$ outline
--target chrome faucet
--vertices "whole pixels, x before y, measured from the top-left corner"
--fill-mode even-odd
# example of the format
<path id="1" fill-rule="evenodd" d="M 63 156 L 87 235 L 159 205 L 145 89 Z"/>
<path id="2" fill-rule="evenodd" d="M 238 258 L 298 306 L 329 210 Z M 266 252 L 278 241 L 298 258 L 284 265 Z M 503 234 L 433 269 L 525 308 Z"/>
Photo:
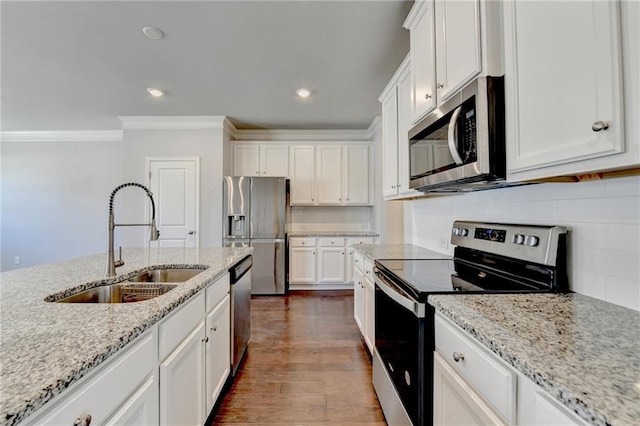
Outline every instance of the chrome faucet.
<path id="1" fill-rule="evenodd" d="M 110 195 L 109 204 L 109 211 L 108 228 L 109 230 L 107 276 L 110 277 L 116 275 L 116 268 L 125 265 L 122 256 L 121 247 L 119 253 L 119 260 L 115 261 L 114 258 L 114 230 L 116 226 L 150 226 L 150 241 L 158 240 L 160 234 L 155 223 L 155 205 L 152 193 L 149 189 L 142 185 L 137 183 L 125 183 L 115 188 Z M 151 203 L 152 209 L 151 223 L 141 224 L 116 224 L 114 219 L 113 206 L 115 193 L 126 187 L 138 187 L 145 191 Z"/>

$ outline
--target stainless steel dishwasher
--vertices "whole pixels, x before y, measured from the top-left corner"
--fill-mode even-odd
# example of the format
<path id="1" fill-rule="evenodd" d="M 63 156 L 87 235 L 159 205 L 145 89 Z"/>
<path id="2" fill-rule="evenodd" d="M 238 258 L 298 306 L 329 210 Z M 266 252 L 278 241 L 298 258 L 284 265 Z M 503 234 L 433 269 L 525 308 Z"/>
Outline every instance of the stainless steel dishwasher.
<path id="1" fill-rule="evenodd" d="M 232 375 L 235 375 L 248 346 L 248 342 L 250 337 L 251 319 L 251 313 L 250 309 L 251 293 L 252 257 L 247 256 L 229 270 L 231 287 L 231 321 L 232 351 L 231 355 Z"/>

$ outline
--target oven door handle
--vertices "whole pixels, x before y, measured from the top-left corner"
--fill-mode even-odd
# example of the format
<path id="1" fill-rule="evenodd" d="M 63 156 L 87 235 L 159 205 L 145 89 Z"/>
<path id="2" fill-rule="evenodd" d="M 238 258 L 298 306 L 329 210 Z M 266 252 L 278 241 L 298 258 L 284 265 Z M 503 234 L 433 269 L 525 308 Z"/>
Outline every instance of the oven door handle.
<path id="1" fill-rule="evenodd" d="M 462 106 L 459 106 L 453 113 L 450 121 L 448 127 L 448 147 L 452 157 L 456 164 L 457 165 L 463 165 L 463 161 L 459 154 L 457 147 L 457 140 L 458 136 L 457 127 L 457 122 L 460 114 L 462 110 Z"/>
<path id="2" fill-rule="evenodd" d="M 378 286 L 387 296 L 404 308 L 410 311 L 418 318 L 425 318 L 425 305 L 407 297 L 398 290 L 396 286 L 379 272 L 374 270 L 375 276 L 375 281 Z"/>

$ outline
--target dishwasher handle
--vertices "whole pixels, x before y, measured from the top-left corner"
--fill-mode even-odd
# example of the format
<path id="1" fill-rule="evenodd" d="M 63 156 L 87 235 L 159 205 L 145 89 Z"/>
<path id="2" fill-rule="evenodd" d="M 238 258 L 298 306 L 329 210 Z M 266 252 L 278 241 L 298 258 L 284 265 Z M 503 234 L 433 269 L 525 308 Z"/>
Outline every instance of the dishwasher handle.
<path id="1" fill-rule="evenodd" d="M 230 276 L 230 281 L 231 285 L 237 283 L 245 274 L 251 270 L 252 264 L 252 257 L 253 256 L 249 255 L 235 265 L 229 270 Z"/>

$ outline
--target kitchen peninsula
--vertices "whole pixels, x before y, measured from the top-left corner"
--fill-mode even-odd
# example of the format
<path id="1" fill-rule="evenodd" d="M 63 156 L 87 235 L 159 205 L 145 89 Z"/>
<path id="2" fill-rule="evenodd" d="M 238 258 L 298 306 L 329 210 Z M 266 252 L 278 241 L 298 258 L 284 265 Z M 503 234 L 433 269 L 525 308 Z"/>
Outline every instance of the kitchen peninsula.
<path id="1" fill-rule="evenodd" d="M 1 327 L 0 356 L 1 373 L 0 388 L 1 425 L 13 425 L 21 422 L 43 407 L 47 409 L 61 400 L 66 403 L 61 394 L 89 373 L 94 379 L 93 370 L 119 356 L 143 335 L 156 339 L 159 333 L 155 325 L 184 305 L 186 309 L 201 299 L 204 312 L 204 288 L 209 302 L 209 290 L 218 288 L 217 282 L 222 281 L 230 267 L 251 253 L 251 248 L 167 249 L 124 249 L 123 258 L 126 264 L 117 271 L 119 277 L 153 266 L 183 268 L 189 266 L 207 267 L 201 273 L 159 297 L 135 303 L 56 303 L 44 301 L 47 297 L 93 281 L 105 279 L 106 254 L 94 255 L 56 263 L 1 273 Z M 213 291 L 223 298 L 225 289 L 219 290 Z M 158 344 L 148 344 L 157 351 Z M 87 385 L 87 381 L 78 384 Z"/>

